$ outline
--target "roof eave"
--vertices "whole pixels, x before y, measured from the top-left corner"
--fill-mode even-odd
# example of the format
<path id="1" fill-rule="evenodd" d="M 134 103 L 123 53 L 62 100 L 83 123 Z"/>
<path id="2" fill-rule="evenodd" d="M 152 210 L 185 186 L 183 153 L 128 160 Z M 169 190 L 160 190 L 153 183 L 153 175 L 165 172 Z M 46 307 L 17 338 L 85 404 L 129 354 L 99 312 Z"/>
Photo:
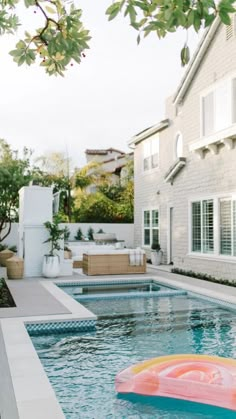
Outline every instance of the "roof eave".
<path id="1" fill-rule="evenodd" d="M 157 124 L 138 134 L 132 137 L 128 142 L 128 146 L 136 145 L 137 144 L 151 136 L 161 131 L 167 127 L 169 126 L 169 119 L 164 119 L 166 120 L 161 121 Z"/>
<path id="2" fill-rule="evenodd" d="M 181 81 L 179 86 L 173 99 L 173 103 L 175 104 L 181 103 L 196 72 L 207 50 L 209 45 L 211 42 L 213 37 L 221 22 L 217 16 L 214 21 L 210 27 L 206 29 L 205 33 L 202 38 L 196 51 L 191 60 L 182 80 Z"/>

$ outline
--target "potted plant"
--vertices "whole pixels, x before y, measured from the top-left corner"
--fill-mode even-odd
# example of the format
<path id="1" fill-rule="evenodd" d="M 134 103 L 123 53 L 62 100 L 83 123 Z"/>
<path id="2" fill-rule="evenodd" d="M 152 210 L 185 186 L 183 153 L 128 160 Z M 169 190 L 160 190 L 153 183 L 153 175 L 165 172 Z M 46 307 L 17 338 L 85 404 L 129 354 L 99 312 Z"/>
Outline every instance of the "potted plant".
<path id="1" fill-rule="evenodd" d="M 64 246 L 64 259 L 71 259 L 72 257 L 72 252 L 70 248 L 68 246 Z"/>
<path id="2" fill-rule="evenodd" d="M 154 241 L 152 244 L 151 249 L 151 261 L 153 265 L 160 265 L 161 263 L 162 255 L 162 251 L 160 245 L 158 241 Z"/>
<path id="3" fill-rule="evenodd" d="M 48 239 L 43 242 L 52 244 L 50 250 L 48 254 L 44 256 L 43 265 L 43 276 L 51 278 L 54 278 L 58 276 L 60 271 L 60 260 L 59 255 L 55 252 L 63 249 L 61 248 L 60 244 L 60 240 L 64 238 L 64 229 L 60 229 L 58 222 L 52 222 L 48 221 L 44 223 L 44 225 L 48 231 L 49 235 Z"/>

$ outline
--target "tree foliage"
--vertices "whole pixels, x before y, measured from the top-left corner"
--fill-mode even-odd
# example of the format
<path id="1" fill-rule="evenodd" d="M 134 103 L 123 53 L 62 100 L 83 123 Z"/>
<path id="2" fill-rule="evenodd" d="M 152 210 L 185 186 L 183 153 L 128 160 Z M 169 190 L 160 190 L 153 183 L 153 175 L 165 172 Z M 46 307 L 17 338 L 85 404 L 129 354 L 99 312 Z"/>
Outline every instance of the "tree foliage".
<path id="1" fill-rule="evenodd" d="M 231 24 L 230 14 L 235 13 L 234 0 L 223 0 L 219 1 L 209 0 L 151 0 L 122 0 L 113 3 L 106 11 L 109 20 L 114 19 L 120 12 L 129 18 L 131 26 L 138 31 L 137 42 L 140 42 L 142 35 L 145 37 L 151 33 L 155 33 L 159 39 L 163 38 L 169 33 L 175 32 L 180 28 L 187 30 L 192 27 L 197 32 L 202 28 L 206 28 L 212 24 L 216 17 L 220 18 L 221 22 L 227 25 Z M 181 59 L 182 65 L 186 65 L 189 61 L 190 57 L 190 53 L 186 38 L 186 42 L 181 51 Z"/>
<path id="2" fill-rule="evenodd" d="M 0 242 L 4 240 L 7 237 L 11 230 L 11 226 L 12 222 L 16 221 L 18 217 L 19 195 L 19 190 L 24 186 L 28 185 L 32 177 L 30 166 L 31 151 L 25 148 L 23 151 L 23 155 L 20 159 L 18 152 L 12 150 L 5 140 L 0 140 Z"/>
<path id="3" fill-rule="evenodd" d="M 25 63 L 28 65 L 34 64 L 37 58 L 45 70 L 48 75 L 63 75 L 69 63 L 75 62 L 80 63 L 85 51 L 88 47 L 88 41 L 90 40 L 89 31 L 85 29 L 81 20 L 82 11 L 76 7 L 74 2 L 68 2 L 61 0 L 24 0 L 24 7 L 32 9 L 32 14 L 38 12 L 42 16 L 44 23 L 42 27 L 36 28 L 34 33 L 30 33 L 26 29 L 24 38 L 18 41 L 15 49 L 10 52 L 14 60 L 19 66 Z M 14 12 L 18 0 L 2 0 L 0 3 L 0 34 L 7 33 L 14 33 L 20 24 L 19 19 Z"/>
<path id="4" fill-rule="evenodd" d="M 33 12 L 37 12 L 42 16 L 44 23 L 41 28 L 35 28 L 34 33 L 29 33 L 26 29 L 24 38 L 18 41 L 14 50 L 10 52 L 15 62 L 19 65 L 25 64 L 30 65 L 38 61 L 49 75 L 63 75 L 69 65 L 73 65 L 73 62 L 80 63 L 85 51 L 89 47 L 88 43 L 90 39 L 89 31 L 85 29 L 82 20 L 82 10 L 76 7 L 75 1 L 57 0 L 24 0 L 23 4 Z M 129 18 L 131 26 L 138 31 L 137 42 L 139 43 L 142 37 L 154 32 L 159 38 L 164 38 L 168 33 L 175 32 L 179 28 L 187 29 L 193 27 L 197 33 L 203 27 L 208 27 L 214 20 L 218 16 L 223 24 L 230 25 L 230 14 L 235 12 L 234 0 L 194 0 L 123 0 L 113 2 L 106 11 L 109 20 L 114 19 L 120 12 Z M 15 33 L 20 24 L 19 18 L 14 11 L 19 0 L 0 0 L 0 35 L 6 33 Z M 187 41 L 181 51 L 181 59 L 184 66 L 189 60 L 189 50 Z"/>
<path id="5" fill-rule="evenodd" d="M 127 174 L 123 177 L 121 182 L 117 184 L 112 184 L 109 176 L 100 177 L 99 175 L 96 183 L 96 178 L 92 178 L 88 175 L 89 180 L 94 182 L 97 187 L 97 192 L 89 194 L 84 191 L 80 191 L 79 199 L 77 199 L 75 206 L 76 207 L 75 212 L 75 220 L 79 222 L 99 222 L 116 223 L 118 222 L 129 223 L 133 222 L 134 204 L 133 164 L 133 161 L 128 161 L 125 167 L 125 172 Z M 91 184 L 88 180 L 86 187 Z M 100 168 L 99 174 L 102 173 Z M 82 184 L 86 184 L 85 180 Z M 84 174 L 84 179 L 87 179 Z"/>

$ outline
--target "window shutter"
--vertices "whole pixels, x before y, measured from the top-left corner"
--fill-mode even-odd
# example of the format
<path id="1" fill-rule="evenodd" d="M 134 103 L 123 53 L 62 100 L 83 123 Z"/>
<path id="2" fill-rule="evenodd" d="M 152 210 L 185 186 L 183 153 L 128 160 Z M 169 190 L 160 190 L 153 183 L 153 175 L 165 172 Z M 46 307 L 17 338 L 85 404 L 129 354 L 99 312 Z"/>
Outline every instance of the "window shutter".
<path id="1" fill-rule="evenodd" d="M 236 201 L 234 200 L 232 201 L 233 205 L 233 256 L 236 256 Z"/>
<path id="2" fill-rule="evenodd" d="M 213 253 L 214 249 L 214 204 L 213 200 L 204 200 L 202 203 L 202 215 L 203 247 L 203 253 Z"/>
<path id="3" fill-rule="evenodd" d="M 230 103 L 231 97 L 230 90 L 231 84 L 226 82 L 218 86 L 218 87 L 214 92 L 214 99 L 215 103 L 214 112 L 214 131 L 219 131 L 231 125 L 230 107 Z"/>
<path id="4" fill-rule="evenodd" d="M 202 98 L 202 112 L 203 132 L 203 136 L 207 136 L 213 133 L 214 127 L 214 100 L 213 91 L 206 96 Z"/>
<path id="5" fill-rule="evenodd" d="M 152 168 L 158 167 L 159 148 L 159 137 L 156 137 L 151 140 L 151 150 L 152 164 Z"/>
<path id="6" fill-rule="evenodd" d="M 145 141 L 143 145 L 143 170 L 145 171 L 150 169 L 150 143 L 149 141 Z"/>
<path id="7" fill-rule="evenodd" d="M 232 251 L 232 242 L 231 221 L 231 200 L 220 200 L 220 253 L 223 255 L 231 255 Z"/>
<path id="8" fill-rule="evenodd" d="M 201 252 L 201 202 L 193 202 L 192 205 L 192 251 L 195 252 Z"/>
<path id="9" fill-rule="evenodd" d="M 236 79 L 235 77 L 232 81 L 232 123 L 236 123 Z"/>

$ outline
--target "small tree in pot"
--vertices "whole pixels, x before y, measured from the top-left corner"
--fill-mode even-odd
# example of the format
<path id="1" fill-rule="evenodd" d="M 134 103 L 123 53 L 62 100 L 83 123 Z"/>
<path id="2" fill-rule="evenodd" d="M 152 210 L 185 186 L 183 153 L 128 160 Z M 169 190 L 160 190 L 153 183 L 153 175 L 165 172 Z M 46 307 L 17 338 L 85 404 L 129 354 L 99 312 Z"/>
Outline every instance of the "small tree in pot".
<path id="1" fill-rule="evenodd" d="M 160 245 L 158 241 L 153 241 L 151 248 L 151 261 L 153 265 L 160 265 L 161 263 L 162 255 L 162 251 Z"/>
<path id="2" fill-rule="evenodd" d="M 48 277 L 54 278 L 58 276 L 60 271 L 60 260 L 59 255 L 55 252 L 63 249 L 60 244 L 60 240 L 64 238 L 65 230 L 60 228 L 57 221 L 53 222 L 48 221 L 44 223 L 44 225 L 48 231 L 49 235 L 48 239 L 43 242 L 46 243 L 50 243 L 51 247 L 49 253 L 44 256 L 43 265 L 43 276 Z"/>

